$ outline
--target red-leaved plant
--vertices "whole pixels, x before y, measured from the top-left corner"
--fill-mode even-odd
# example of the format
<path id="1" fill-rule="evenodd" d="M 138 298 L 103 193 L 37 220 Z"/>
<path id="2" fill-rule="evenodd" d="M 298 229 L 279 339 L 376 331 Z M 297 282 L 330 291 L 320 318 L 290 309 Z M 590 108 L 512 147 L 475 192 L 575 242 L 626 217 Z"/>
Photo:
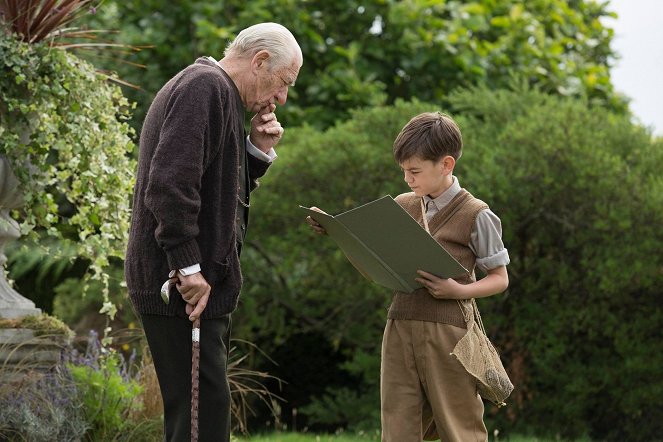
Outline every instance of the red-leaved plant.
<path id="1" fill-rule="evenodd" d="M 0 0 L 0 31 L 9 32 L 13 34 L 22 41 L 29 43 L 47 42 L 51 47 L 68 50 L 89 50 L 96 51 L 102 49 L 121 53 L 123 58 L 128 52 L 138 51 L 147 46 L 140 47 L 106 41 L 98 41 L 96 36 L 116 32 L 109 30 L 93 30 L 70 26 L 73 22 L 84 14 L 89 13 L 94 14 L 102 0 Z M 108 79 L 127 86 L 138 88 L 138 86 L 126 82 L 113 75 Z M 121 58 L 113 60 L 139 67 L 145 67 Z M 99 72 L 108 73 L 104 70 L 98 69 Z"/>
<path id="2" fill-rule="evenodd" d="M 77 28 L 70 28 L 66 27 L 82 13 L 86 11 L 94 11 L 93 0 L 0 0 L 0 19 L 8 26 L 9 30 L 16 34 L 23 42 L 34 43 L 44 40 L 51 40 L 52 44 L 57 44 L 57 38 L 80 37 L 81 31 Z"/>

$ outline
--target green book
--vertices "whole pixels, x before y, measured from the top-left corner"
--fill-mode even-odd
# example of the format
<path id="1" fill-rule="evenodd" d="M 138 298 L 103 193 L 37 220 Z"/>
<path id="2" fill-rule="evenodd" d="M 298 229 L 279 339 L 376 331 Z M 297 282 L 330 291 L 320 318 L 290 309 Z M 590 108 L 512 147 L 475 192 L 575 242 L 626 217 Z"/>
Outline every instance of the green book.
<path id="1" fill-rule="evenodd" d="M 416 270 L 423 270 L 442 278 L 457 277 L 467 273 L 466 269 L 456 260 L 400 206 L 388 195 L 335 216 L 318 212 L 302 206 L 314 220 L 324 227 L 328 234 L 339 246 L 356 269 L 369 280 L 391 289 L 410 293 L 422 286 L 414 279 L 419 277 Z"/>

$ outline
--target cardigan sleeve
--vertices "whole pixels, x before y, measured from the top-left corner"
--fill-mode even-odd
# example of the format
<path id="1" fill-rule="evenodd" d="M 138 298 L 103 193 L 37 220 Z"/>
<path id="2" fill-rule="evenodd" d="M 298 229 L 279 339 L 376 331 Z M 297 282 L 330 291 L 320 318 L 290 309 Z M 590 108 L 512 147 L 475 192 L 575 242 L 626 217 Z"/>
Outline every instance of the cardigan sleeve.
<path id="1" fill-rule="evenodd" d="M 269 153 L 263 153 L 251 143 L 249 135 L 245 139 L 246 150 L 249 154 L 248 159 L 249 185 L 250 184 L 249 192 L 251 192 L 259 186 L 258 179 L 263 176 L 276 158 L 276 153 L 272 147 Z"/>
<path id="2" fill-rule="evenodd" d="M 174 89 L 166 105 L 164 118 L 160 133 L 159 141 L 149 166 L 148 183 L 145 195 L 145 203 L 156 219 L 155 237 L 160 247 L 165 251 L 170 269 L 179 269 L 201 262 L 201 253 L 196 239 L 199 233 L 198 217 L 201 205 L 200 193 L 205 159 L 211 154 L 205 150 L 210 148 L 206 143 L 211 109 L 216 117 L 223 108 L 218 90 L 214 90 L 211 82 L 204 76 L 200 75 L 184 79 Z"/>
<path id="3" fill-rule="evenodd" d="M 258 182 L 258 178 L 262 177 L 270 166 L 272 162 L 267 162 L 252 155 L 248 155 L 248 169 L 250 181 L 250 187 L 249 191 L 251 192 L 257 188 L 259 184 Z"/>

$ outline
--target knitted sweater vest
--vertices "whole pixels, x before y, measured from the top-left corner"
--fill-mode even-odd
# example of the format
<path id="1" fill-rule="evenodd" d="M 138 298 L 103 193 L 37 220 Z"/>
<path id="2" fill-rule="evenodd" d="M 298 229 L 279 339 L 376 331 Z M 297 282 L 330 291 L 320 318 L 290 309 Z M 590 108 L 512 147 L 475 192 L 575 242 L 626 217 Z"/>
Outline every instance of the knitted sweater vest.
<path id="1" fill-rule="evenodd" d="M 476 281 L 474 271 L 476 263 L 476 258 L 469 246 L 472 230 L 479 212 L 488 208 L 487 204 L 475 198 L 463 188 L 452 200 L 448 205 L 444 207 L 429 220 L 429 227 L 431 235 L 439 243 L 461 264 L 467 269 L 468 273 L 454 279 L 462 284 L 468 284 Z M 417 320 L 443 323 L 465 328 L 467 327 L 456 300 L 442 299 L 436 299 L 425 288 L 421 288 L 412 293 L 394 292 L 393 300 L 388 312 L 388 319 Z M 399 195 L 395 200 L 401 206 L 418 222 L 423 226 L 423 215 L 420 203 L 421 199 L 411 192 Z"/>

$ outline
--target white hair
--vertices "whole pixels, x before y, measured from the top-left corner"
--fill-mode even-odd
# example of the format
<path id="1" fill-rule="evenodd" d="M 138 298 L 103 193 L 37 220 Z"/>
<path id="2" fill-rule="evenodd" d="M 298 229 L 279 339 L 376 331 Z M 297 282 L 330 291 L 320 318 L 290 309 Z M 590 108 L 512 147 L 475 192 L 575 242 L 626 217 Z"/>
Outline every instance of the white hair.
<path id="1" fill-rule="evenodd" d="M 270 65 L 272 69 L 290 65 L 295 60 L 303 61 L 301 49 L 296 40 L 290 31 L 282 25 L 275 23 L 268 22 L 254 25 L 242 30 L 232 42 L 225 48 L 224 56 L 247 57 L 251 57 L 261 50 L 267 50 L 273 58 L 273 63 Z"/>

